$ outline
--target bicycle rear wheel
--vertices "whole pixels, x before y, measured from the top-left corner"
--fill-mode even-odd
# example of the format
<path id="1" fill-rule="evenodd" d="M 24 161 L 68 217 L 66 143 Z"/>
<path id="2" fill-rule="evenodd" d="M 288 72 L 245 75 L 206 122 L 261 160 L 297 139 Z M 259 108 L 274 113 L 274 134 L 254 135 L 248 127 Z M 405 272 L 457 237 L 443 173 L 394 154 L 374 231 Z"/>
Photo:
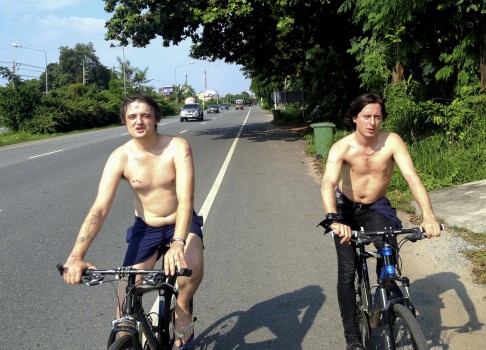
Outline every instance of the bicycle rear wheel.
<path id="1" fill-rule="evenodd" d="M 406 306 L 399 304 L 394 304 L 393 309 L 394 315 L 392 319 L 392 325 L 393 339 L 397 350 L 405 350 L 409 349 L 418 350 L 428 350 L 429 348 L 427 344 L 426 339 L 417 320 Z"/>

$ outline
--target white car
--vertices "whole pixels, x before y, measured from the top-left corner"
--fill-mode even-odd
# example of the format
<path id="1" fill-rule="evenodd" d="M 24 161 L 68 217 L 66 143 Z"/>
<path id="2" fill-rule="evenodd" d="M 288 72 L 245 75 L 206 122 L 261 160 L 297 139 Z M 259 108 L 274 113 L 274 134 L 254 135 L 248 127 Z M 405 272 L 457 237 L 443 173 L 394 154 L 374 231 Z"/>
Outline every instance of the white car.
<path id="1" fill-rule="evenodd" d="M 203 111 L 200 104 L 196 103 L 192 103 L 188 104 L 185 104 L 181 110 L 180 115 L 180 122 L 187 121 L 190 119 L 201 120 L 201 122 L 204 118 L 203 113 Z"/>

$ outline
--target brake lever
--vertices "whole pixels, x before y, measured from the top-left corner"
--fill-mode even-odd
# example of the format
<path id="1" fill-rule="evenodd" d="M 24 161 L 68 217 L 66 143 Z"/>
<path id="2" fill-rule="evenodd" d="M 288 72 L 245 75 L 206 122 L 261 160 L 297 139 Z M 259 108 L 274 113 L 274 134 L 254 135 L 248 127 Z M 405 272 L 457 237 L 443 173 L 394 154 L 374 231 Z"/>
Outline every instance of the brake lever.
<path id="1" fill-rule="evenodd" d="M 88 286 L 94 286 L 102 284 L 104 280 L 104 276 L 101 274 L 92 272 L 87 276 L 83 276 L 82 279 L 83 283 L 87 285 Z"/>

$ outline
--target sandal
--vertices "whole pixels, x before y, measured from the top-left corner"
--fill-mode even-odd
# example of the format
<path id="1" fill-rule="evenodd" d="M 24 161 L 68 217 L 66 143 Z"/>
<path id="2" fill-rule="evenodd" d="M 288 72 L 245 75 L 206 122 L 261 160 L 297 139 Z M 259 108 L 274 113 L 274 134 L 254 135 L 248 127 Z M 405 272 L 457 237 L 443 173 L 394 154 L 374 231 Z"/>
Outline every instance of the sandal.
<path id="1" fill-rule="evenodd" d="M 193 333 L 192 334 L 186 342 L 179 347 L 175 348 L 179 350 L 192 349 L 194 348 L 194 324 L 197 319 L 197 317 L 193 317 L 193 319 L 192 323 L 187 326 L 182 332 L 182 333 L 178 332 L 177 329 L 174 328 L 175 339 L 183 341 L 182 340 L 186 334 L 186 333 L 192 329 Z"/>

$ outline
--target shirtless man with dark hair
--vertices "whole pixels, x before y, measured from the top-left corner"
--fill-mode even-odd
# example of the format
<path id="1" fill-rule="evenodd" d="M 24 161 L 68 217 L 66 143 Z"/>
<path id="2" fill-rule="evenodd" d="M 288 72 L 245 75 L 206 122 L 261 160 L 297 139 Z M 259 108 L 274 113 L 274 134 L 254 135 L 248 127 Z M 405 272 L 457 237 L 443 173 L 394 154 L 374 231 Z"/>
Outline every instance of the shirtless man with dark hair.
<path id="1" fill-rule="evenodd" d="M 191 347 L 194 337 L 192 316 L 190 312 L 190 301 L 197 289 L 203 277 L 203 269 L 202 217 L 196 215 L 193 208 L 194 194 L 194 171 L 191 147 L 185 139 L 168 135 L 157 134 L 156 129 L 161 117 L 160 109 L 154 99 L 146 94 L 127 98 L 121 109 L 121 117 L 132 139 L 112 152 L 104 168 L 96 198 L 80 230 L 73 248 L 64 266 L 64 280 L 70 284 L 80 284 L 83 271 L 88 268 L 96 268 L 91 264 L 83 260 L 92 242 L 98 234 L 115 198 L 116 191 L 122 179 L 126 180 L 134 194 L 135 224 L 128 229 L 127 236 L 128 247 L 123 265 L 141 269 L 153 269 L 157 260 L 164 254 L 165 273 L 174 275 L 176 268 L 189 267 L 193 272 L 191 277 L 178 277 L 180 291 L 176 308 L 176 329 L 179 339 L 176 340 L 176 346 L 182 349 Z"/>
<path id="2" fill-rule="evenodd" d="M 352 102 L 346 118 L 355 124 L 355 131 L 334 144 L 329 152 L 321 187 L 324 210 L 326 214 L 324 225 L 335 233 L 335 241 L 338 263 L 338 299 L 348 350 L 365 349 L 361 343 L 355 312 L 355 298 L 354 285 L 356 266 L 356 246 L 350 241 L 352 229 L 357 231 L 362 227 L 366 230 L 381 230 L 387 227 L 401 228 L 401 223 L 386 196 L 391 180 L 395 164 L 397 165 L 412 191 L 412 193 L 422 212 L 423 220 L 421 225 L 425 230 L 428 237 L 440 236 L 440 227 L 434 215 L 428 195 L 416 171 L 406 146 L 400 137 L 396 133 L 378 131 L 386 116 L 384 101 L 376 94 L 363 94 Z"/>

